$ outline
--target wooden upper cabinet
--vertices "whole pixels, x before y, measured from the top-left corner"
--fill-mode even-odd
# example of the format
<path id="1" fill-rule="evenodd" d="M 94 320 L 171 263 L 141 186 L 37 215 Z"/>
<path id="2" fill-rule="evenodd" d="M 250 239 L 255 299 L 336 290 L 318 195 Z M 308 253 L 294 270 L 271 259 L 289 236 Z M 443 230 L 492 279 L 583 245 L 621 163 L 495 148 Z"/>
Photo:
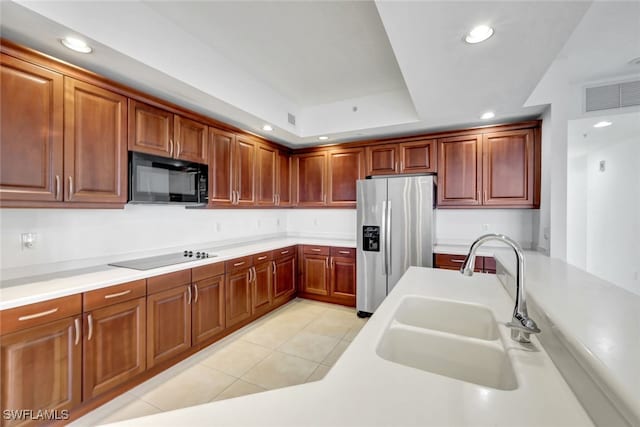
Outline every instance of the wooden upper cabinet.
<path id="1" fill-rule="evenodd" d="M 287 153 L 280 150 L 278 154 L 277 175 L 277 183 L 276 206 L 290 206 L 292 203 L 292 197 L 291 156 Z"/>
<path id="2" fill-rule="evenodd" d="M 64 176 L 65 200 L 72 202 L 109 203 L 125 204 L 127 199 L 127 98 L 93 85 L 65 77 L 64 130 Z"/>
<path id="3" fill-rule="evenodd" d="M 81 403 L 82 373 L 82 347 L 80 327 L 80 316 L 55 321 L 2 336 L 0 347 L 0 375 L 2 379 L 0 398 L 0 407 L 4 410 L 33 410 L 34 414 L 41 410 L 68 410 Z M 27 422 L 3 420 L 2 425 L 7 426 L 27 425 Z"/>
<path id="4" fill-rule="evenodd" d="M 398 156 L 398 144 L 388 144 L 366 147 L 365 151 L 366 155 L 366 176 L 395 174 L 399 171 Z"/>
<path id="5" fill-rule="evenodd" d="M 424 140 L 398 143 L 400 162 L 399 173 L 423 173 L 436 172 L 437 168 L 436 147 L 438 142 L 434 139 L 429 140 Z"/>
<path id="6" fill-rule="evenodd" d="M 473 206 L 480 205 L 482 201 L 481 195 L 482 183 L 482 135 L 467 135 L 440 139 L 438 143 L 439 162 L 438 171 L 438 206 Z"/>
<path id="7" fill-rule="evenodd" d="M 251 139 L 240 135 L 236 137 L 236 177 L 236 193 L 237 191 L 236 202 L 237 205 L 254 205 L 256 200 L 255 182 L 256 176 L 256 156 L 258 143 Z"/>
<path id="8" fill-rule="evenodd" d="M 194 120 L 188 119 L 181 116 L 175 115 L 174 124 L 174 138 L 175 144 L 174 153 L 174 157 L 178 159 L 204 164 L 208 163 L 208 143 L 207 126 Z"/>
<path id="9" fill-rule="evenodd" d="M 272 146 L 264 144 L 258 144 L 257 149 L 257 165 L 258 173 L 256 179 L 257 196 L 256 205 L 274 206 L 276 204 L 277 188 L 277 174 L 278 150 Z"/>
<path id="10" fill-rule="evenodd" d="M 297 167 L 297 188 L 298 206 L 324 206 L 326 203 L 326 187 L 325 187 L 327 171 L 327 152 L 321 151 L 296 155 Z"/>
<path id="11" fill-rule="evenodd" d="M 364 178 L 364 151 L 360 148 L 353 149 L 333 149 L 328 152 L 328 181 L 327 186 L 328 190 L 327 205 L 347 207 L 355 207 L 356 201 L 356 180 Z"/>
<path id="12" fill-rule="evenodd" d="M 534 206 L 534 182 L 535 178 L 534 163 L 534 129 L 518 130 L 483 134 L 483 204 L 494 206 Z"/>
<path id="13" fill-rule="evenodd" d="M 234 165 L 235 155 L 235 147 L 236 137 L 234 133 L 224 131 L 213 128 L 209 128 L 209 150 L 210 154 L 209 159 L 209 203 L 212 205 L 230 205 L 234 203 L 235 199 Z"/>
<path id="14" fill-rule="evenodd" d="M 141 152 L 166 157 L 173 157 L 173 150 L 174 124 L 173 113 L 129 98 L 128 149 L 131 151 Z"/>
<path id="15" fill-rule="evenodd" d="M 61 183 L 63 170 L 63 78 L 60 74 L 17 59 L 2 53 L 0 60 L 0 146 L 0 201 L 62 201 Z"/>

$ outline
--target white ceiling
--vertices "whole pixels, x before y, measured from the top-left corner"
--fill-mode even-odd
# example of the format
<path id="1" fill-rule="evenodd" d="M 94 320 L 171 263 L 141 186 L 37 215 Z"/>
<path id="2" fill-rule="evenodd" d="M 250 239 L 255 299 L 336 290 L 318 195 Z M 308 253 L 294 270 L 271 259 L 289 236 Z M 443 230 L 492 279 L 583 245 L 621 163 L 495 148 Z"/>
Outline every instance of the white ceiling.
<path id="1" fill-rule="evenodd" d="M 300 106 L 321 104 L 383 92 L 406 89 L 392 50 L 373 2 L 206 2 L 144 1 L 147 5 L 219 52 L 227 58 L 255 75 Z"/>
<path id="2" fill-rule="evenodd" d="M 568 153 L 569 157 L 578 157 L 587 154 L 607 145 L 633 140 L 640 145 L 640 112 L 612 114 L 607 116 L 582 118 L 568 121 Z M 613 125 L 603 128 L 594 128 L 593 125 L 604 120 L 610 121 Z"/>
<path id="3" fill-rule="evenodd" d="M 2 1 L 2 35 L 184 106 L 292 146 L 318 144 L 317 135 L 330 134 L 331 142 L 404 134 L 480 124 L 479 115 L 488 109 L 497 112 L 493 123 L 536 117 L 545 106 L 524 107 L 523 105 L 589 9 L 591 2 L 502 2 L 296 1 L 216 1 L 186 2 L 32 1 L 19 0 L 12 2 Z M 84 56 L 67 51 L 56 41 L 68 33 L 86 37 L 96 48 L 93 54 Z M 470 46 L 461 41 L 464 33 L 474 25 L 488 23 L 496 29 L 494 37 L 482 44 Z M 604 16 L 603 32 L 615 32 L 633 25 L 640 16 L 625 10 L 625 20 L 619 23 L 614 16 Z M 624 32 L 619 45 L 634 47 L 634 33 Z M 287 112 L 297 116 L 296 126 L 287 123 Z M 267 122 L 276 128 L 268 134 L 260 129 Z M 587 53 L 582 45 L 574 47 L 581 57 Z"/>

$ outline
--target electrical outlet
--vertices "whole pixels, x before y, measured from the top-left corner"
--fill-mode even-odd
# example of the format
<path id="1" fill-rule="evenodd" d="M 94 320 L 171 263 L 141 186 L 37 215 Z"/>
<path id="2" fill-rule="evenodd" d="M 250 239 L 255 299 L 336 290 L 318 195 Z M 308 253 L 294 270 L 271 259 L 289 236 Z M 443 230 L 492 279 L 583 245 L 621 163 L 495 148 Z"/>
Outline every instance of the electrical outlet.
<path id="1" fill-rule="evenodd" d="M 21 236 L 21 249 L 23 250 L 30 249 L 34 249 L 36 244 L 37 237 L 37 233 L 22 233 Z"/>

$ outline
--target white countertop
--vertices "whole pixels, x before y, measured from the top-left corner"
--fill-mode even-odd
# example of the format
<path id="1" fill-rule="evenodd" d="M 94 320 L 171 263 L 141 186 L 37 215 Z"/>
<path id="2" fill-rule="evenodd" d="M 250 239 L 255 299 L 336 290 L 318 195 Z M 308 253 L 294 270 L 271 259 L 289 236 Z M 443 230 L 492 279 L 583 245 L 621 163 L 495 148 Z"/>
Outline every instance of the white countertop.
<path id="1" fill-rule="evenodd" d="M 561 261 L 536 252 L 526 251 L 526 287 L 531 306 L 539 309 L 550 325 L 553 333 L 557 331 L 571 355 L 584 369 L 627 421 L 629 425 L 640 426 L 640 296 Z M 502 265 L 513 274 L 515 267 L 515 258 L 512 251 L 500 249 L 494 255 Z"/>
<path id="2" fill-rule="evenodd" d="M 224 261 L 235 258 L 252 254 L 298 244 L 305 244 L 344 247 L 356 247 L 356 242 L 351 240 L 312 238 L 291 237 L 263 240 L 231 246 L 220 247 L 201 245 L 198 249 L 217 254 L 216 258 L 210 258 L 143 271 L 111 266 L 103 264 L 81 269 L 63 271 L 18 279 L 4 281 L 0 283 L 0 310 L 11 308 L 88 291 L 131 281 Z M 138 258 L 159 254 L 155 253 L 149 255 L 139 254 Z"/>
<path id="3" fill-rule="evenodd" d="M 122 422 L 119 426 L 205 425 L 210 426 L 298 426 L 305 425 L 328 426 L 379 425 L 407 426 L 411 425 L 428 426 L 592 426 L 591 421 L 536 338 L 532 338 L 532 347 L 525 347 L 509 339 L 509 331 L 502 323 L 511 320 L 513 302 L 494 275 L 478 274 L 469 279 L 454 271 L 411 267 L 324 379 L 319 381 L 192 407 Z M 497 390 L 408 367 L 385 360 L 376 354 L 376 347 L 399 304 L 408 294 L 481 304 L 491 309 L 499 324 L 501 338 L 511 359 L 519 387 L 511 391 Z"/>

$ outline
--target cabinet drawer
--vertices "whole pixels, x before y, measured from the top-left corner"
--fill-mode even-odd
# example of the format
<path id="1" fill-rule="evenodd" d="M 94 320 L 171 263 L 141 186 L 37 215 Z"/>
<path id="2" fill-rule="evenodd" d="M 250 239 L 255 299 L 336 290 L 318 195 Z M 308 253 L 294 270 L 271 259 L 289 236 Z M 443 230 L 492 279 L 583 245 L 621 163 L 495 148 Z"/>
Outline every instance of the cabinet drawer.
<path id="1" fill-rule="evenodd" d="M 60 319 L 73 316 L 81 313 L 82 307 L 82 298 L 81 294 L 78 294 L 50 300 L 28 305 L 0 311 L 0 333 L 1 335 L 29 328 L 35 326 L 48 323 Z"/>
<path id="2" fill-rule="evenodd" d="M 146 281 L 143 279 L 135 281 L 129 282 L 122 284 L 87 292 L 83 294 L 83 311 L 85 312 L 93 310 L 113 304 L 144 296 L 146 295 Z"/>
<path id="3" fill-rule="evenodd" d="M 330 247 L 328 246 L 310 245 L 304 245 L 303 248 L 303 253 L 308 254 L 325 255 L 329 255 L 330 253 Z"/>
<path id="4" fill-rule="evenodd" d="M 226 261 L 226 271 L 227 273 L 238 270 L 245 269 L 253 265 L 253 260 L 252 256 L 246 256 Z"/>
<path id="5" fill-rule="evenodd" d="M 273 252 L 271 251 L 266 251 L 268 252 L 263 252 L 252 256 L 252 261 L 254 265 L 256 265 L 260 263 L 268 262 L 272 260 L 273 260 Z"/>
<path id="6" fill-rule="evenodd" d="M 192 281 L 197 282 L 204 279 L 213 277 L 225 274 L 225 264 L 221 262 L 216 263 L 194 268 L 192 270 Z"/>
<path id="7" fill-rule="evenodd" d="M 440 254 L 436 254 L 435 266 L 438 268 L 445 268 L 449 267 L 450 270 L 453 266 L 458 270 L 463 264 L 466 257 L 465 255 Z M 479 271 L 483 270 L 483 257 L 477 256 L 475 262 L 475 266 L 474 270 Z"/>
<path id="8" fill-rule="evenodd" d="M 184 285 L 187 285 L 191 283 L 191 270 L 189 269 L 183 270 L 154 277 L 152 277 L 147 279 L 147 294 L 152 294 L 169 289 Z"/>
<path id="9" fill-rule="evenodd" d="M 273 251 L 275 259 L 287 257 L 291 256 L 295 254 L 296 248 L 295 246 L 290 246 L 289 247 L 281 248 Z"/>
<path id="10" fill-rule="evenodd" d="M 353 258 L 355 259 L 356 254 L 356 250 L 355 248 L 345 247 L 331 247 L 331 256 L 336 257 Z"/>

